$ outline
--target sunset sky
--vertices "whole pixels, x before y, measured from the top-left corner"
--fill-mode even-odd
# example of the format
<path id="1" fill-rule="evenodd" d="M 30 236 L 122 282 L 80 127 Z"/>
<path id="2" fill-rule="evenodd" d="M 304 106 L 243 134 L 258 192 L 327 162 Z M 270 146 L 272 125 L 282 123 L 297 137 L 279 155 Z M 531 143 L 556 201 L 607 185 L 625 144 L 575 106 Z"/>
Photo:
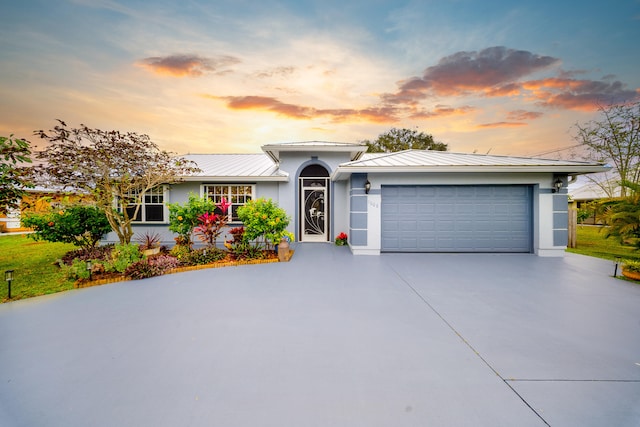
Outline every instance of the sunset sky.
<path id="1" fill-rule="evenodd" d="M 179 153 L 259 152 L 262 144 L 313 140 L 351 142 L 373 139 L 393 127 L 418 129 L 449 145 L 451 151 L 570 158 L 573 125 L 598 117 L 597 106 L 640 99 L 640 0 L 586 1 L 532 1 L 464 0 L 414 1 L 254 0 L 216 1 L 199 0 L 165 1 L 132 0 L 25 0 L 2 3 L 0 10 L 0 135 L 14 134 L 41 144 L 32 134 L 35 129 L 51 129 L 59 118 L 74 127 L 83 124 L 105 130 L 132 131 L 147 134 L 162 148 Z"/>

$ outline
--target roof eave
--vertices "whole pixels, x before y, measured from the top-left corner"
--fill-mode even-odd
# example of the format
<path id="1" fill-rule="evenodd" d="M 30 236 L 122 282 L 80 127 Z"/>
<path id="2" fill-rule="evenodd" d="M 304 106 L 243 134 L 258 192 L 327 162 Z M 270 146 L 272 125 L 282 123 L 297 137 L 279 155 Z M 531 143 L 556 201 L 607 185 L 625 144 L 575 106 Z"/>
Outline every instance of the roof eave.
<path id="1" fill-rule="evenodd" d="M 194 182 L 198 182 L 202 181 L 211 182 L 224 182 L 226 183 L 231 182 L 235 183 L 270 182 L 289 182 L 289 176 L 190 176 L 188 177 L 183 177 L 181 181 Z"/>
<path id="2" fill-rule="evenodd" d="M 262 151 L 266 154 L 278 165 L 280 161 L 280 153 L 285 152 L 349 152 L 351 161 L 358 160 L 367 149 L 366 145 L 353 144 L 335 145 L 312 145 L 301 143 L 299 144 L 266 144 L 261 147 Z"/>
<path id="3" fill-rule="evenodd" d="M 374 167 L 358 166 L 341 166 L 336 169 L 330 178 L 334 181 L 345 180 L 353 173 L 550 173 L 576 175 L 602 172 L 612 169 L 608 166 L 594 165 L 531 165 L 509 166 L 471 166 L 466 165 L 462 166 L 378 166 Z"/>

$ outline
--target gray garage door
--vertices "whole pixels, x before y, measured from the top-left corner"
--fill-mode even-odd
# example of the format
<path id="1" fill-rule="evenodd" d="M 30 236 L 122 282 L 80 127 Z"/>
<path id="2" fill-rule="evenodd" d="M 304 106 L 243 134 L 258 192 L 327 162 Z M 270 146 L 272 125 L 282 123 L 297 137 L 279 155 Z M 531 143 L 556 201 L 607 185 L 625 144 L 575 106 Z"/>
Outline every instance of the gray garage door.
<path id="1" fill-rule="evenodd" d="M 532 247 L 532 190 L 530 186 L 382 186 L 382 250 L 389 252 L 530 252 Z"/>

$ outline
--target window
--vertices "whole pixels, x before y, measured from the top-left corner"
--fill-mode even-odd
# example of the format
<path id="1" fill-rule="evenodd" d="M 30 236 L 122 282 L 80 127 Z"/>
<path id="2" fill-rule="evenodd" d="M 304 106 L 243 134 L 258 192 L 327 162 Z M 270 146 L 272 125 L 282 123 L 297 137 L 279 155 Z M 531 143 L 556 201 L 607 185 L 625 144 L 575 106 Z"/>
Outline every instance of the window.
<path id="1" fill-rule="evenodd" d="M 129 216 L 133 222 L 165 222 L 165 186 L 159 186 L 147 191 L 145 194 L 135 219 L 133 216 L 135 212 L 136 206 L 135 204 L 129 204 L 126 209 Z M 133 192 L 129 193 L 132 198 L 137 196 L 138 192 Z"/>
<path id="2" fill-rule="evenodd" d="M 203 186 L 203 195 L 211 200 L 215 203 L 220 203 L 223 197 L 231 204 L 228 214 L 231 222 L 238 222 L 237 209 L 251 200 L 254 192 L 254 185 L 227 185 L 207 184 Z M 216 208 L 216 213 L 221 214 Z"/>

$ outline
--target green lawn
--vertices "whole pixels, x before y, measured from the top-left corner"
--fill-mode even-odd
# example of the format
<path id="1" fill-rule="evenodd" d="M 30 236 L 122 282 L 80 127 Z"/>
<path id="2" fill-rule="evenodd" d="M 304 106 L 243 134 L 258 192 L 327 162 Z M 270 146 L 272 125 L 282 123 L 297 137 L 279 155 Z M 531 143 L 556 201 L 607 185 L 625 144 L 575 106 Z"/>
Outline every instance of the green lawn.
<path id="1" fill-rule="evenodd" d="M 67 280 L 59 268 L 53 264 L 67 252 L 77 248 L 71 244 L 42 242 L 37 242 L 25 235 L 0 236 L 0 302 L 7 302 L 7 283 L 4 279 L 4 271 L 14 269 L 14 279 L 12 283 L 12 300 L 21 299 L 73 289 L 73 280 Z"/>
<path id="2" fill-rule="evenodd" d="M 617 238 L 611 237 L 605 240 L 603 227 L 593 226 L 578 226 L 577 233 L 577 248 L 571 248 L 566 250 L 569 252 L 612 260 L 619 256 L 624 259 L 640 260 L 640 251 L 635 250 L 635 247 L 631 246 L 621 245 Z"/>

